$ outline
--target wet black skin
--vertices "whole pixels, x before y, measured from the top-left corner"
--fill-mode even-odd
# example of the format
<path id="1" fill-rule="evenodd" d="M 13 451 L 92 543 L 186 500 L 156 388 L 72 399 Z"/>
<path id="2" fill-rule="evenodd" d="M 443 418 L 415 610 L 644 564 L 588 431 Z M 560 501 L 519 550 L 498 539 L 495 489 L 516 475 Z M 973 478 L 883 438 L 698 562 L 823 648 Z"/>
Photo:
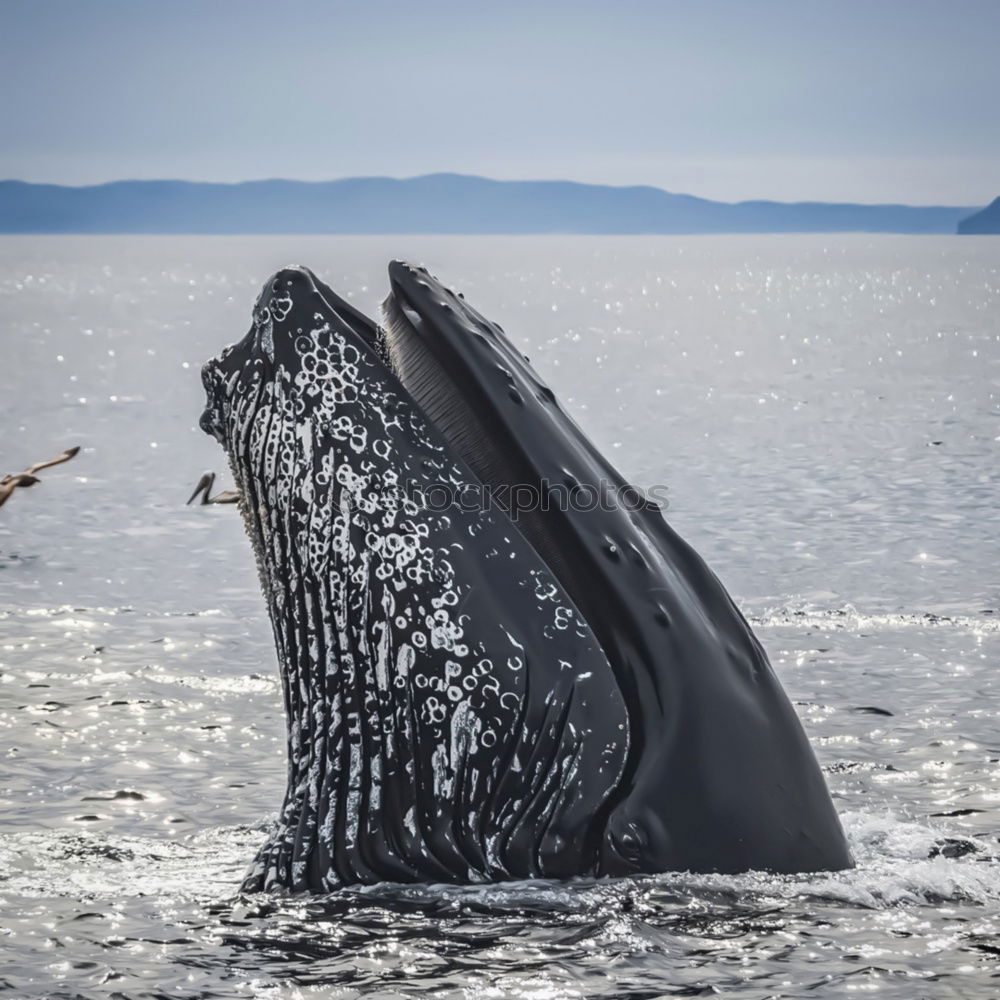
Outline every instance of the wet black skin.
<path id="1" fill-rule="evenodd" d="M 565 588 L 592 629 L 612 667 L 629 714 L 630 747 L 624 778 L 606 806 L 606 826 L 597 871 L 609 875 L 676 870 L 733 873 L 751 869 L 802 872 L 850 868 L 854 864 L 830 795 L 803 728 L 750 627 L 715 574 L 650 505 L 644 503 L 582 433 L 504 333 L 422 269 L 397 261 L 390 265 L 391 294 L 384 305 L 387 350 L 402 383 L 481 481 L 493 485 L 528 483 L 550 498 L 547 508 L 517 512 L 517 525 Z M 566 491 L 600 490 L 602 482 L 626 500 L 605 509 L 565 503 Z"/>
<path id="2" fill-rule="evenodd" d="M 257 308 L 291 297 L 266 351 L 256 330 L 204 369 L 210 403 L 201 425 L 227 448 L 257 550 L 279 554 L 260 565 L 281 661 L 289 724 L 308 737 L 289 747 L 289 789 L 276 832 L 262 850 L 245 888 L 326 891 L 338 884 L 387 880 L 438 882 L 692 871 L 734 873 L 753 869 L 786 872 L 837 870 L 854 865 L 836 811 L 802 726 L 748 624 L 713 572 L 597 451 L 502 332 L 421 268 L 393 262 L 382 327 L 365 318 L 303 267 L 282 271 L 267 283 Z M 399 414 L 391 461 L 369 454 L 371 467 L 431 485 L 451 468 L 491 489 L 495 504 L 486 524 L 477 513 L 450 511 L 447 525 L 428 519 L 439 545 L 449 547 L 470 623 L 468 640 L 490 651 L 516 632 L 526 666 L 517 676 L 496 675 L 511 716 L 498 715 L 501 745 L 469 753 L 453 801 L 434 794 L 430 736 L 396 730 L 402 709 L 372 687 L 365 663 L 367 610 L 314 656 L 304 622 L 322 619 L 328 581 L 301 568 L 291 588 L 279 553 L 297 550 L 309 507 L 294 488 L 281 493 L 288 515 L 267 499 L 274 481 L 238 429 L 278 365 L 297 372 L 299 335 L 322 321 L 353 344 L 364 360 L 357 404 L 344 405 L 352 420 L 366 421 L 366 398 Z M 537 602 L 511 567 L 551 575 L 563 603 L 579 612 L 579 625 L 563 634 L 544 626 Z M 328 776 L 345 771 L 351 743 L 361 754 L 360 784 L 362 805 L 356 827 L 345 827 L 345 792 Z M 374 705 L 373 722 L 347 732 L 314 728 L 333 697 L 354 699 L 360 719 Z M 515 485 L 533 487 L 545 500 L 528 510 L 497 509 Z M 298 801 L 311 756 L 326 760 L 316 803 Z M 357 690 L 342 689 L 335 647 L 353 649 Z M 319 452 L 281 473 L 286 483 L 302 484 Z M 410 673 L 431 676 L 440 666 L 429 651 L 416 659 Z M 320 441 L 325 433 L 307 404 L 298 420 Z M 380 806 L 368 795 L 380 759 Z M 575 771 L 554 767 L 572 756 Z M 310 616 L 287 611 L 306 602 Z"/>

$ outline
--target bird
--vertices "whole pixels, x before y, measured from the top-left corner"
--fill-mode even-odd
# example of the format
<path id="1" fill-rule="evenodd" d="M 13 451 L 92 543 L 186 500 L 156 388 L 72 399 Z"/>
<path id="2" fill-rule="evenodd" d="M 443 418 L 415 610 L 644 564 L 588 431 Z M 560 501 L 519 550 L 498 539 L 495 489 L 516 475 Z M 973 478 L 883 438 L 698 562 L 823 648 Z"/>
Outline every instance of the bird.
<path id="1" fill-rule="evenodd" d="M 216 476 L 214 472 L 207 472 L 202 475 L 197 484 L 194 491 L 186 503 L 190 505 L 201 494 L 200 505 L 217 504 L 227 504 L 236 503 L 242 498 L 238 490 L 223 490 L 213 496 L 210 495 Z"/>
<path id="2" fill-rule="evenodd" d="M 68 461 L 80 452 L 80 446 L 74 446 L 64 451 L 53 459 L 38 462 L 32 465 L 22 473 L 5 475 L 0 480 L 0 506 L 3 506 L 13 493 L 16 488 L 34 485 L 40 481 L 35 474 L 42 470 Z"/>

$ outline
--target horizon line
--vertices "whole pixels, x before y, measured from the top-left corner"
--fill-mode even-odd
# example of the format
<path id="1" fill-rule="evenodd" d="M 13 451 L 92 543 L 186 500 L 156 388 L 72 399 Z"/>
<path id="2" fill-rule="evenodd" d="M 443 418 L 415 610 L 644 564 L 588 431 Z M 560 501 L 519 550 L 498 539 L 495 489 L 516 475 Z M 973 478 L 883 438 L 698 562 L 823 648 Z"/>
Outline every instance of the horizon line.
<path id="1" fill-rule="evenodd" d="M 399 177 L 386 174 L 359 174 L 321 179 L 303 179 L 277 176 L 229 181 L 219 180 L 200 180 L 177 177 L 127 177 L 82 184 L 28 180 L 12 177 L 0 178 L 0 184 L 21 184 L 38 187 L 52 187 L 75 190 L 84 190 L 112 186 L 118 184 L 178 184 L 232 187 L 256 184 L 283 183 L 317 186 L 355 181 L 375 180 L 402 183 L 432 178 L 444 177 L 482 181 L 495 184 L 547 184 L 623 190 L 652 190 L 671 196 L 730 206 L 754 204 L 770 204 L 799 206 L 814 205 L 854 205 L 868 207 L 983 209 L 992 202 L 966 204 L 887 202 L 826 200 L 817 198 L 782 201 L 771 198 L 748 198 L 732 201 L 710 198 L 681 191 L 676 191 L 646 183 L 615 184 L 580 181 L 564 178 L 495 178 L 484 175 L 442 170 Z"/>

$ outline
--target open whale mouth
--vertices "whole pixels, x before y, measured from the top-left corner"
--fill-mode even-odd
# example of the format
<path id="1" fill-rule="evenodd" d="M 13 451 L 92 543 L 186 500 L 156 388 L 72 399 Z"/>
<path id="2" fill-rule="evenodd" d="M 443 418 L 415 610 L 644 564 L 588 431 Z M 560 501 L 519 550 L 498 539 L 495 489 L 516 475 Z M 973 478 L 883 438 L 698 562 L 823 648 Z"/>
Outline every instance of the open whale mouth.
<path id="1" fill-rule="evenodd" d="M 227 448 L 231 457 L 249 445 L 246 415 L 254 412 L 261 389 L 272 384 L 278 367 L 292 363 L 301 394 L 295 402 L 297 419 L 308 415 L 310 393 L 335 384 L 338 400 L 364 400 L 369 387 L 357 368 L 314 357 L 313 325 L 338 326 L 343 336 L 384 370 L 380 374 L 398 381 L 399 403 L 426 419 L 467 474 L 459 480 L 401 466 L 360 501 L 384 513 L 412 503 L 437 512 L 456 509 L 488 515 L 525 539 L 591 629 L 611 663 L 628 656 L 617 628 L 634 610 L 618 587 L 605 585 L 621 559 L 648 569 L 642 530 L 650 514 L 662 525 L 658 506 L 621 478 L 562 409 L 555 396 L 497 326 L 422 267 L 397 260 L 389 264 L 390 291 L 382 304 L 379 325 L 347 303 L 306 267 L 285 268 L 265 285 L 254 307 L 254 323 L 246 336 L 203 367 L 202 377 L 209 399 L 199 425 Z M 267 487 L 249 480 L 237 460 L 232 472 L 247 496 L 258 505 L 268 502 Z M 615 683 L 630 703 L 640 698 L 630 671 L 623 671 Z M 668 611 L 654 599 L 650 613 L 659 631 L 668 622 Z M 632 744 L 641 732 L 641 711 L 629 713 Z M 339 506 L 360 502 L 347 490 Z M 272 463 L 269 474 L 280 477 L 280 469 Z"/>
<path id="2" fill-rule="evenodd" d="M 335 371 L 312 359 L 308 328 L 297 326 L 290 345 L 275 332 L 297 309 L 317 322 L 324 317 L 335 317 L 351 340 L 379 360 L 398 381 L 407 403 L 425 418 L 471 475 L 457 486 L 445 477 L 407 476 L 405 469 L 366 499 L 383 511 L 411 501 L 439 511 L 454 508 L 485 511 L 525 538 L 590 626 L 611 664 L 634 657 L 618 626 L 636 613 L 634 588 L 620 586 L 621 560 L 641 569 L 645 576 L 657 558 L 656 545 L 646 534 L 663 526 L 659 508 L 619 474 L 593 446 L 499 326 L 487 319 L 423 267 L 396 260 L 389 264 L 390 291 L 381 306 L 381 325 L 370 321 L 306 268 L 286 268 L 266 285 L 254 309 L 254 325 L 246 336 L 202 370 L 210 401 L 201 419 L 202 428 L 228 447 L 233 400 L 243 403 L 273 377 L 273 368 L 291 353 L 303 367 L 295 380 L 302 386 L 338 379 L 341 394 L 362 399 L 367 386 L 351 383 L 352 371 Z M 671 613 L 650 589 L 644 596 L 642 611 L 660 633 L 671 621 Z M 631 670 L 622 670 L 616 680 L 627 703 L 635 705 L 642 696 Z M 633 746 L 642 733 L 642 711 L 629 712 Z M 246 483 L 247 493 L 254 495 L 254 483 Z"/>
<path id="3" fill-rule="evenodd" d="M 248 887 L 320 888 L 382 879 L 451 881 L 663 871 L 827 870 L 850 866 L 850 853 L 808 740 L 760 645 L 719 580 L 650 503 L 604 459 L 501 330 L 420 267 L 397 261 L 389 267 L 390 291 L 377 326 L 302 267 L 281 270 L 263 287 L 248 335 L 202 369 L 208 401 L 200 426 L 223 444 L 230 459 L 274 628 L 289 724 L 289 786 L 278 832 L 262 852 Z"/>

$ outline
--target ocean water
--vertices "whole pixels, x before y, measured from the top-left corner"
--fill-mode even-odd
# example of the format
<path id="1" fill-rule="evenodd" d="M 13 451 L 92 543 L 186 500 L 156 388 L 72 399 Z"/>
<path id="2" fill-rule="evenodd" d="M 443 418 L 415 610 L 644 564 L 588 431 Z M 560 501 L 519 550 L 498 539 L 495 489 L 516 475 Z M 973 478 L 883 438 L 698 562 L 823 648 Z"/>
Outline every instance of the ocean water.
<path id="1" fill-rule="evenodd" d="M 0 995 L 15 998 L 533 998 L 779 997 L 996 998 L 1000 985 L 1000 237 L 405 238 L 0 238 L 0 471 L 15 471 L 78 443 L 82 452 L 0 509 Z M 854 872 L 791 877 L 666 875 L 648 878 L 463 888 L 381 886 L 318 897 L 238 897 L 237 886 L 279 804 L 284 784 L 284 727 L 275 658 L 249 547 L 235 508 L 184 506 L 201 471 L 226 469 L 222 450 L 198 430 L 201 362 L 244 333 L 259 285 L 281 264 L 301 261 L 370 313 L 386 290 L 385 263 L 396 255 L 422 261 L 508 331 L 599 445 L 637 485 L 668 487 L 668 518 L 707 558 L 750 617 L 806 725 L 859 861 Z"/>

